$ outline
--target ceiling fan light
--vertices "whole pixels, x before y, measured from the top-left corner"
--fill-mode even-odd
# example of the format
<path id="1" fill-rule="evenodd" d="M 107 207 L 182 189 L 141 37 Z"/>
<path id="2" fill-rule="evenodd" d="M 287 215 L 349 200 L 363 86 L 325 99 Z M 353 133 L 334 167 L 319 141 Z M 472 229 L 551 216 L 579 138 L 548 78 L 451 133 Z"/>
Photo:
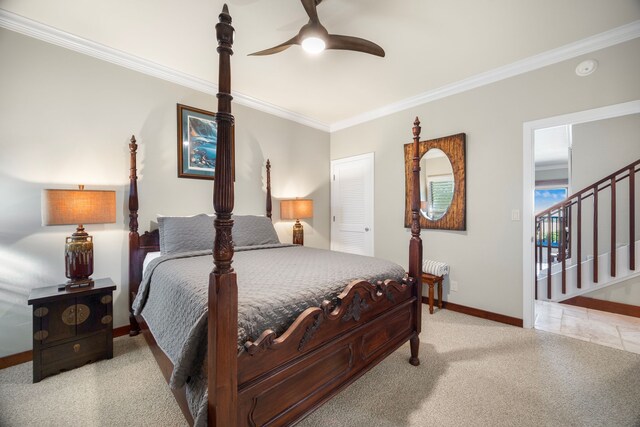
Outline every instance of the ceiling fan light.
<path id="1" fill-rule="evenodd" d="M 302 41 L 301 45 L 304 50 L 309 53 L 313 54 L 317 54 L 325 50 L 326 46 L 325 41 L 320 38 L 316 37 L 307 37 Z"/>

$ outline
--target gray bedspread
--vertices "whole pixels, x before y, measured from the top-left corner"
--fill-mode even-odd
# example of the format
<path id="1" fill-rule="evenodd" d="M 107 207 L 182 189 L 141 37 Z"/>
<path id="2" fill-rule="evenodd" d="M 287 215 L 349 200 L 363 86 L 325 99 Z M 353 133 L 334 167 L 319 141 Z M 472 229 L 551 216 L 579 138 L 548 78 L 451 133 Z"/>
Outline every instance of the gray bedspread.
<path id="1" fill-rule="evenodd" d="M 238 289 L 238 349 L 243 352 L 243 344 L 248 340 L 255 340 L 265 329 L 272 329 L 280 336 L 306 308 L 320 305 L 324 299 L 333 300 L 351 280 L 362 279 L 372 281 L 388 279 L 401 280 L 405 270 L 397 264 L 380 259 L 318 249 L 280 244 L 235 248 L 233 267 L 237 273 Z M 142 314 L 158 344 L 173 363 L 174 369 L 170 383 L 171 388 L 179 388 L 187 384 L 187 393 L 196 424 L 200 425 L 207 418 L 199 415 L 206 406 L 206 382 L 202 370 L 206 350 L 208 277 L 214 266 L 210 250 L 162 256 L 152 261 L 146 271 L 133 307 L 136 314 Z"/>

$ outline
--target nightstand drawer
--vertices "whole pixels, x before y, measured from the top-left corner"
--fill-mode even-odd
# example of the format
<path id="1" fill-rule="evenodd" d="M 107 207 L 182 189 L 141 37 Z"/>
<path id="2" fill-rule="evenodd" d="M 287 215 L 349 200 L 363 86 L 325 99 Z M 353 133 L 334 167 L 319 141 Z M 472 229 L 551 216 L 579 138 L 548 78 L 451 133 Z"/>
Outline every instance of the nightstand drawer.
<path id="1" fill-rule="evenodd" d="M 42 344 L 47 344 L 74 337 L 76 334 L 76 328 L 75 324 L 68 321 L 70 306 L 75 306 L 75 298 L 68 301 L 56 302 L 51 302 L 35 306 L 33 312 L 34 339 L 41 341 Z"/>
<path id="2" fill-rule="evenodd" d="M 58 341 L 107 329 L 112 327 L 112 294 L 108 292 L 70 299 L 58 302 L 54 302 L 34 307 L 34 338 L 39 340 L 44 344 L 54 344 Z"/>
<path id="3" fill-rule="evenodd" d="M 66 369 L 74 367 L 96 360 L 104 358 L 107 350 L 107 335 L 104 333 L 99 333 L 95 335 L 43 349 L 41 353 L 42 357 L 41 362 L 45 371 L 48 367 L 54 368 L 64 364 Z"/>
<path id="4" fill-rule="evenodd" d="M 112 327 L 112 297 L 111 292 L 76 298 L 76 307 L 78 308 L 77 317 L 77 335 L 80 336 L 84 334 L 91 333 L 106 329 Z"/>

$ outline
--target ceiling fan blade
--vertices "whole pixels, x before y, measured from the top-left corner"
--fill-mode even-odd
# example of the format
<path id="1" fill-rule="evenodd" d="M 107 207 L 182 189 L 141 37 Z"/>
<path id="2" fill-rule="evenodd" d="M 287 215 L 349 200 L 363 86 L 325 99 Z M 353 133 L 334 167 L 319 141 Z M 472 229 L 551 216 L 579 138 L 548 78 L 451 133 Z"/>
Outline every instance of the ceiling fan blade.
<path id="1" fill-rule="evenodd" d="M 299 44 L 298 39 L 298 34 L 296 36 L 289 40 L 281 44 L 268 49 L 252 53 L 247 56 L 260 56 L 269 55 L 281 52 L 285 50 L 294 45 Z"/>
<path id="2" fill-rule="evenodd" d="M 385 57 L 385 51 L 378 45 L 370 41 L 360 38 L 349 36 L 329 34 L 326 44 L 326 49 L 345 50 L 357 51 L 381 57 Z"/>
<path id="3" fill-rule="evenodd" d="M 316 8 L 316 0 L 301 0 L 302 4 L 305 9 L 305 10 L 311 21 L 312 22 L 319 22 L 319 21 Z"/>

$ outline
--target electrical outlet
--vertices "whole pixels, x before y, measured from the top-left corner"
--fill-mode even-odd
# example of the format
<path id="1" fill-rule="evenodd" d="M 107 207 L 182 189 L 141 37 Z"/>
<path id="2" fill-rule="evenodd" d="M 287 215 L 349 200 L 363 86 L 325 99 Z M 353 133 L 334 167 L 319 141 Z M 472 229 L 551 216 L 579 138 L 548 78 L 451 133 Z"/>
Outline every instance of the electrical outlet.
<path id="1" fill-rule="evenodd" d="M 518 209 L 513 209 L 511 213 L 511 220 L 514 221 L 520 221 L 520 210 Z"/>
<path id="2" fill-rule="evenodd" d="M 459 288 L 458 287 L 458 282 L 456 281 L 451 281 L 450 284 L 451 291 L 456 292 L 457 292 Z"/>

